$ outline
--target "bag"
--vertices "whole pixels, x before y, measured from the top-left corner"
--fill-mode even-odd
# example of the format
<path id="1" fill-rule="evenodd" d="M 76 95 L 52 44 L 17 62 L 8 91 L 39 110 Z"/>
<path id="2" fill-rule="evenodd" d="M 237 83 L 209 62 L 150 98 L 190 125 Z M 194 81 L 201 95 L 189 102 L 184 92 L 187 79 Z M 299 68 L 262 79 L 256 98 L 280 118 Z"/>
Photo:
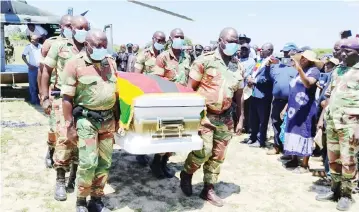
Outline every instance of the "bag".
<path id="1" fill-rule="evenodd" d="M 314 142 L 321 148 L 319 149 L 323 149 L 323 145 L 322 140 L 323 133 L 322 129 L 319 129 L 316 134 L 314 138 Z"/>
<path id="2" fill-rule="evenodd" d="M 280 128 L 281 128 L 281 131 L 279 137 L 281 142 L 284 144 L 285 140 L 284 137 L 285 139 L 285 131 L 287 120 L 287 114 L 286 112 L 283 118 L 283 122 Z"/>

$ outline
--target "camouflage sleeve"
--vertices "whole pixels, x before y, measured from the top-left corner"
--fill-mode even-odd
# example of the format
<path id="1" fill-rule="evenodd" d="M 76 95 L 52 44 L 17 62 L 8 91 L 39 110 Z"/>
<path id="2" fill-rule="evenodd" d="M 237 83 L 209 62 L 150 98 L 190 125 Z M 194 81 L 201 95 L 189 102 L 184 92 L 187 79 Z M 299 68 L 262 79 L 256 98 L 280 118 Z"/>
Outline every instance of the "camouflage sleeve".
<path id="1" fill-rule="evenodd" d="M 41 49 L 41 55 L 45 58 L 47 55 L 51 47 L 51 45 L 53 41 L 54 40 L 47 39 L 44 43 Z"/>
<path id="2" fill-rule="evenodd" d="M 335 83 L 338 76 L 336 72 L 333 72 L 332 76 L 326 91 L 325 95 L 328 99 L 330 97 L 332 92 L 335 87 Z"/>
<path id="3" fill-rule="evenodd" d="M 44 59 L 43 64 L 44 64 L 52 68 L 55 68 L 57 64 L 59 50 L 61 46 L 61 43 L 59 42 L 54 42 L 51 46 L 45 58 Z"/>
<path id="4" fill-rule="evenodd" d="M 161 76 L 164 76 L 165 72 L 165 56 L 163 53 L 157 56 L 155 65 L 153 69 L 151 70 L 153 70 L 153 74 Z"/>
<path id="5" fill-rule="evenodd" d="M 145 56 L 144 51 L 142 52 L 138 55 L 135 63 L 134 68 L 141 71 L 142 73 L 145 63 Z"/>
<path id="6" fill-rule="evenodd" d="M 189 76 L 192 79 L 199 82 L 202 78 L 204 73 L 204 66 L 202 61 L 198 59 L 194 61 L 190 69 Z"/>
<path id="7" fill-rule="evenodd" d="M 77 72 L 76 74 L 78 59 L 75 57 L 76 58 L 72 59 L 65 64 L 63 72 L 63 81 L 61 87 L 61 94 L 64 95 L 73 96 L 75 95 L 77 80 Z"/>

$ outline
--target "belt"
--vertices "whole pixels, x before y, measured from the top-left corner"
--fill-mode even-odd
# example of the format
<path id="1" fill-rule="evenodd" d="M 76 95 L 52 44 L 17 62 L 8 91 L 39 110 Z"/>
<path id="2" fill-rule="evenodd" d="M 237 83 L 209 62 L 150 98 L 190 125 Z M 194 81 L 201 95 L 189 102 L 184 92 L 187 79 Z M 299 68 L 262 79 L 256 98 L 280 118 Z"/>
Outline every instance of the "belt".
<path id="1" fill-rule="evenodd" d="M 55 87 L 55 88 L 52 89 L 50 93 L 51 93 L 51 96 L 59 97 L 61 94 L 61 90 Z"/>

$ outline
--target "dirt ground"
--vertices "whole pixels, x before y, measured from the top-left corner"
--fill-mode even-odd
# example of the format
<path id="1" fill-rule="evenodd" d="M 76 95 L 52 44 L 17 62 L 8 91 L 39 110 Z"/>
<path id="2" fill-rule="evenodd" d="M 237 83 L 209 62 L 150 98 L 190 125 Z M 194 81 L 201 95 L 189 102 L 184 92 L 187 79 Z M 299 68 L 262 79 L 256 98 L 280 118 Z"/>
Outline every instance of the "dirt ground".
<path id="1" fill-rule="evenodd" d="M 225 163 L 223 164 L 219 182 L 216 187 L 218 193 L 224 200 L 226 204 L 223 208 L 217 208 L 208 203 L 203 202 L 198 196 L 203 185 L 202 180 L 203 175 L 201 169 L 193 177 L 194 195 L 190 198 L 183 195 L 179 187 L 179 174 L 187 153 L 178 153 L 170 159 L 171 165 L 178 171 L 173 179 L 156 180 L 149 172 L 149 167 L 143 168 L 135 162 L 135 156 L 126 153 L 116 146 L 113 155 L 113 162 L 108 183 L 105 189 L 106 195 L 104 199 L 106 205 L 113 211 L 161 212 L 166 211 L 201 211 L 208 212 L 212 211 L 275 212 L 290 212 L 294 211 L 313 212 L 327 212 L 336 211 L 334 202 L 323 203 L 315 201 L 315 195 L 319 192 L 323 192 L 326 188 L 311 189 L 312 182 L 318 179 L 310 174 L 297 175 L 283 168 L 277 156 L 267 156 L 263 149 L 253 149 L 238 142 L 246 136 L 234 137 L 230 145 Z M 55 171 L 45 168 L 44 161 L 47 133 L 47 118 L 42 114 L 40 109 L 31 106 L 24 102 L 1 102 L 1 211 L 54 211 L 65 212 L 74 211 L 76 197 L 74 193 L 68 195 L 68 200 L 64 202 L 59 202 L 53 199 Z M 322 168 L 321 163 L 316 159 L 311 159 L 311 168 Z M 355 204 L 351 211 L 359 211 L 359 203 Z M 354 197 L 359 200 L 358 195 Z"/>

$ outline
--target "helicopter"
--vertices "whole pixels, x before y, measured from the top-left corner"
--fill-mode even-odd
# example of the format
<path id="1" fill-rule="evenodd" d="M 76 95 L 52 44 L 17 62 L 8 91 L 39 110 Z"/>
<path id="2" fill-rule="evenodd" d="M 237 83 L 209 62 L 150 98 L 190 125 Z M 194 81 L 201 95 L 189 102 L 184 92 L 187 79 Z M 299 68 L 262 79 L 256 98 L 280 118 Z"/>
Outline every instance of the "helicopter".
<path id="1" fill-rule="evenodd" d="M 20 0 L 6 0 L 1 2 L 1 33 L 0 31 L 1 39 L 1 62 L 0 83 L 16 87 L 16 83 L 28 83 L 27 69 L 26 65 L 5 65 L 4 38 L 5 40 L 4 31 L 6 25 L 25 25 L 31 23 L 40 25 L 48 31 L 48 37 L 59 35 L 60 31 L 59 23 L 61 17 L 50 13 L 28 4 L 26 1 Z M 128 0 L 127 2 L 135 4 L 139 6 L 144 7 L 189 21 L 194 21 L 194 20 L 186 16 L 142 2 L 135 0 Z M 113 53 L 113 45 L 112 24 L 108 24 L 103 27 L 104 32 L 108 32 L 108 49 L 109 53 Z M 73 8 L 69 7 L 67 14 L 73 15 Z M 84 16 L 90 11 L 88 10 L 80 14 L 80 15 Z"/>

